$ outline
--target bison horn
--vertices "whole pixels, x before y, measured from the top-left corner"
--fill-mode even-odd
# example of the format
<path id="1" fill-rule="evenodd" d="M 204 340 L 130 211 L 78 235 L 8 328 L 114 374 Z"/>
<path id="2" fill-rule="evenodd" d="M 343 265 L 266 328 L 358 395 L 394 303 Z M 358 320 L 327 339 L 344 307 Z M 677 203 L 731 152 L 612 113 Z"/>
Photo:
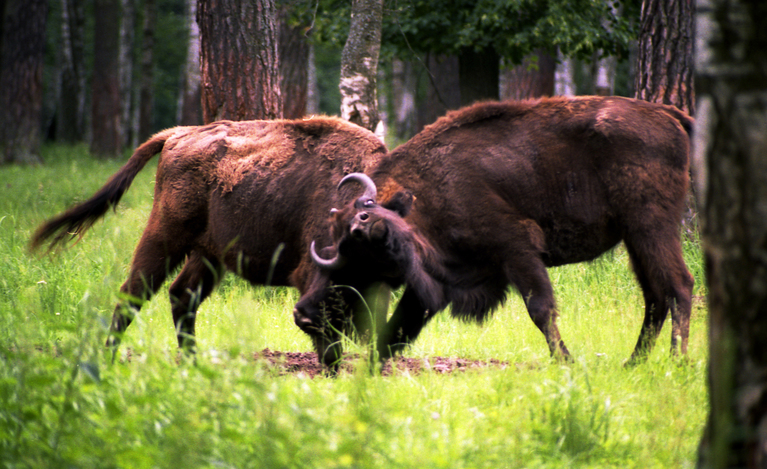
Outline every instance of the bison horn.
<path id="1" fill-rule="evenodd" d="M 363 173 L 350 173 L 342 179 L 338 185 L 338 189 L 350 181 L 354 181 L 358 182 L 366 189 L 360 199 L 376 201 L 377 190 L 375 184 L 370 177 Z"/>
<path id="2" fill-rule="evenodd" d="M 338 254 L 333 258 L 331 259 L 325 259 L 319 256 L 319 255 L 316 251 L 315 245 L 315 241 L 312 241 L 310 248 L 310 253 L 313 261 L 319 266 L 325 269 L 334 270 L 338 269 L 343 266 L 345 263 L 345 259 Z"/>

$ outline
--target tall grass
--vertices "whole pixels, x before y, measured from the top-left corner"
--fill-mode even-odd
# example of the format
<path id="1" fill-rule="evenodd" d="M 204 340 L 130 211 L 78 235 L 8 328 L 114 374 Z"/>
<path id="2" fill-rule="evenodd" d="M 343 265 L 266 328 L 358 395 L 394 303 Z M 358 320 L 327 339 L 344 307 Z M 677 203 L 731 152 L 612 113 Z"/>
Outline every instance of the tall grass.
<path id="1" fill-rule="evenodd" d="M 72 248 L 49 256 L 29 256 L 26 245 L 36 225 L 75 202 L 89 197 L 122 163 L 91 161 L 84 148 L 47 147 L 43 167 L 0 167 L 0 465 L 6 467 L 118 467 L 122 468 L 207 467 L 348 467 L 551 468 L 574 467 L 693 467 L 707 408 L 705 373 L 707 356 L 706 307 L 700 298 L 694 304 L 688 360 L 669 359 L 669 325 L 646 364 L 630 369 L 621 366 L 635 345 L 643 313 L 642 299 L 622 247 L 594 262 L 550 270 L 561 313 L 559 322 L 564 340 L 577 360 L 566 367 L 551 362 L 543 339 L 515 293 L 485 325 L 466 324 L 442 314 L 433 320 L 406 355 L 412 357 L 452 356 L 484 360 L 498 358 L 507 365 L 444 375 L 428 370 L 418 375 L 370 376 L 363 365 L 334 379 L 282 375 L 249 357 L 264 348 L 286 351 L 310 351 L 310 341 L 293 325 L 291 309 L 298 296 L 292 289 L 253 288 L 231 275 L 202 307 L 198 319 L 199 356 L 196 363 L 176 363 L 175 338 L 166 288 L 144 308 L 128 330 L 121 351 L 131 350 L 131 360 L 112 360 L 103 346 L 113 306 L 151 205 L 154 167 L 144 169 L 114 215 L 110 214 Z M 701 256 L 698 243 L 687 243 L 685 256 L 696 280 L 695 298 L 705 297 Z"/>

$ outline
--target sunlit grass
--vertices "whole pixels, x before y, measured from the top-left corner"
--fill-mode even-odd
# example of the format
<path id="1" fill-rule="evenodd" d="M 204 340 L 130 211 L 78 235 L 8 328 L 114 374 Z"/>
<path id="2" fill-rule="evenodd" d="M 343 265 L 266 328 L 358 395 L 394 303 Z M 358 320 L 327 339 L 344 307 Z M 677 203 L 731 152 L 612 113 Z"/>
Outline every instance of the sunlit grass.
<path id="1" fill-rule="evenodd" d="M 622 367 L 636 343 L 643 312 L 642 298 L 622 247 L 594 262 L 550 270 L 559 307 L 561 334 L 576 360 L 566 367 L 551 362 L 543 339 L 515 292 L 485 325 L 467 324 L 440 313 L 405 354 L 410 357 L 451 356 L 482 360 L 499 359 L 506 365 L 445 375 L 428 370 L 418 375 L 372 376 L 361 366 L 334 379 L 281 375 L 249 358 L 264 348 L 285 351 L 311 351 L 310 340 L 294 326 L 291 311 L 298 294 L 292 289 L 252 287 L 230 274 L 199 310 L 197 332 L 200 350 L 196 363 L 179 363 L 166 286 L 143 309 L 126 334 L 121 353 L 131 350 L 131 360 L 114 363 L 103 345 L 118 292 L 151 206 L 154 172 L 152 164 L 141 173 L 115 213 L 110 213 L 76 245 L 51 256 L 30 256 L 26 250 L 29 237 L 40 222 L 93 193 L 122 163 L 92 161 L 81 147 L 46 148 L 46 165 L 30 168 L 0 167 L 0 464 L 9 467 L 269 467 L 322 468 L 341 467 L 552 468 L 575 467 L 693 467 L 707 409 L 706 376 L 707 346 L 705 292 L 701 255 L 697 243 L 686 244 L 687 262 L 697 281 L 688 359 L 682 361 L 669 358 L 669 321 L 647 363 L 631 369 Z"/>

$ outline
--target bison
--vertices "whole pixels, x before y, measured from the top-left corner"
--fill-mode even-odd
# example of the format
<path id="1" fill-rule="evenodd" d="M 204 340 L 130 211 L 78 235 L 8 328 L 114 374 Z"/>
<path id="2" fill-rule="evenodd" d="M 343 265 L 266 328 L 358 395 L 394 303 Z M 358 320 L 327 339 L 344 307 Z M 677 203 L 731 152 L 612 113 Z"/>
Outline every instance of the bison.
<path id="1" fill-rule="evenodd" d="M 669 310 L 672 318 L 671 346 L 674 353 L 687 351 L 693 279 L 683 260 L 680 237 L 680 223 L 689 183 L 689 135 L 694 120 L 674 107 L 617 97 L 555 98 L 516 102 L 486 102 L 448 113 L 385 157 L 371 172 L 346 176 L 339 188 L 357 180 L 365 189 L 359 197 L 331 214 L 332 243 L 317 252 L 313 243 L 310 251 L 319 268 L 311 288 L 303 293 L 293 312 L 297 323 L 307 327 L 322 321 L 322 308 L 335 284 L 346 284 L 362 290 L 378 281 L 395 288 L 405 284 L 402 296 L 386 326 L 378 334 L 377 351 L 384 360 L 416 338 L 424 325 L 439 311 L 451 304 L 453 317 L 483 321 L 505 298 L 510 284 L 522 295 L 529 315 L 543 334 L 552 355 L 567 360 L 570 356 L 557 328 L 557 310 L 547 267 L 593 260 L 623 240 L 645 300 L 645 314 L 638 341 L 628 363 L 640 362 L 654 345 Z"/>
<path id="2" fill-rule="evenodd" d="M 305 291 L 311 278 L 309 272 L 315 269 L 307 247 L 316 239 L 328 240 L 325 225 L 327 210 L 354 198 L 353 191 L 339 192 L 335 188 L 345 174 L 368 171 L 386 154 L 386 147 L 373 133 L 337 118 L 316 117 L 302 120 L 218 122 L 202 126 L 177 127 L 160 132 L 138 147 L 124 166 L 92 197 L 41 225 L 31 239 L 32 250 L 49 241 L 51 248 L 81 235 L 118 202 L 137 174 L 149 160 L 159 153 L 153 204 L 146 227 L 135 251 L 129 275 L 120 290 L 128 300 L 118 303 L 114 311 L 107 344 L 115 348 L 141 305 L 155 293 L 169 274 L 184 264 L 170 288 L 172 314 L 180 347 L 193 351 L 195 318 L 199 305 L 212 291 L 226 270 L 234 272 L 253 284 L 289 285 Z M 332 364 L 330 345 L 314 334 L 313 338 L 318 354 Z"/>

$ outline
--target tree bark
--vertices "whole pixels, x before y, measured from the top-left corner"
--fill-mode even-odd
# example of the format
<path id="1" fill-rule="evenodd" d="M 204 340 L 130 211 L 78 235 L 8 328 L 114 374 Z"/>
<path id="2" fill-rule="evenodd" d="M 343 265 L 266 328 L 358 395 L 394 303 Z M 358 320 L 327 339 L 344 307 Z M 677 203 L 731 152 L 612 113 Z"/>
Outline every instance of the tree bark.
<path id="1" fill-rule="evenodd" d="M 132 125 L 135 109 L 133 105 L 135 92 L 134 79 L 134 54 L 135 34 L 136 4 L 135 0 L 121 0 L 122 14 L 121 13 L 119 56 L 121 108 L 120 133 L 123 139 L 121 146 L 135 147 L 138 141 L 138 137 L 134 133 Z"/>
<path id="2" fill-rule="evenodd" d="M 200 58 L 200 34 L 196 18 L 197 14 L 197 0 L 185 0 L 185 12 L 188 31 L 187 42 L 187 53 L 185 65 L 182 72 L 182 84 L 179 96 L 179 101 L 177 115 L 177 121 L 179 125 L 189 126 L 202 124 L 201 93 Z"/>
<path id="3" fill-rule="evenodd" d="M 119 77 L 119 44 L 121 5 L 120 0 L 94 0 L 95 27 L 94 36 L 94 64 L 92 84 L 92 130 L 91 153 L 99 158 L 117 158 L 120 154 L 122 141 L 120 132 L 121 108 L 120 82 Z"/>
<path id="4" fill-rule="evenodd" d="M 200 33 L 203 120 L 207 123 L 223 119 L 238 120 L 282 118 L 283 113 L 280 89 L 277 20 L 277 14 L 273 0 L 198 0 L 198 21 Z"/>
<path id="5" fill-rule="evenodd" d="M 394 132 L 398 140 L 405 141 L 415 134 L 417 129 L 416 94 L 416 77 L 413 68 L 413 63 L 403 61 L 395 58 L 392 62 L 392 75 L 391 80 L 393 120 L 393 124 Z"/>
<path id="6" fill-rule="evenodd" d="M 560 96 L 572 96 L 576 94 L 576 88 L 574 76 L 574 60 L 566 57 L 562 53 L 558 51 L 558 64 L 556 65 L 555 76 L 554 94 Z"/>
<path id="7" fill-rule="evenodd" d="M 84 28 L 85 18 L 82 0 L 62 0 L 61 35 L 61 83 L 56 130 L 56 139 L 66 143 L 75 143 L 85 140 L 85 96 L 86 76 L 84 56 Z"/>
<path id="8" fill-rule="evenodd" d="M 319 95 L 319 91 L 316 61 L 314 45 L 309 44 L 309 48 L 307 72 L 307 108 L 306 113 L 309 115 L 320 114 Z"/>
<path id="9" fill-rule="evenodd" d="M 705 172 L 696 178 L 705 205 L 702 214 L 709 310 L 709 373 L 710 407 L 705 432 L 700 445 L 698 468 L 767 468 L 767 241 L 767 82 L 767 3 L 760 0 L 698 0 L 696 58 L 698 100 L 694 147 L 696 158 L 704 161 Z"/>
<path id="10" fill-rule="evenodd" d="M 426 61 L 429 84 L 427 90 L 424 104 L 417 106 L 418 118 L 418 125 L 415 131 L 420 131 L 423 127 L 432 123 L 451 109 L 457 109 L 461 107 L 461 90 L 459 72 L 460 66 L 458 56 L 436 56 L 430 53 Z"/>
<path id="11" fill-rule="evenodd" d="M 283 7 L 280 12 L 279 41 L 280 73 L 280 87 L 283 100 L 283 117 L 288 118 L 300 118 L 306 115 L 307 111 L 309 45 L 302 25 L 290 25 L 287 20 L 287 8 Z"/>
<path id="12" fill-rule="evenodd" d="M 352 0 L 351 20 L 350 31 L 342 53 L 340 82 L 339 87 L 342 96 L 341 111 L 341 117 L 375 132 L 379 119 L 377 99 L 377 71 L 381 41 L 382 16 L 383 0 Z"/>
<path id="13" fill-rule="evenodd" d="M 510 99 L 517 100 L 554 95 L 555 83 L 556 60 L 550 54 L 540 51 L 525 59 L 522 64 L 502 71 L 500 85 L 500 99 Z"/>
<path id="14" fill-rule="evenodd" d="M 491 99 L 495 100 L 499 99 L 500 93 L 499 87 L 500 57 L 491 47 L 478 52 L 470 48 L 464 48 L 459 55 L 459 79 L 461 106 L 466 106 L 478 101 Z"/>
<path id="15" fill-rule="evenodd" d="M 692 20 L 694 12 L 694 0 L 643 0 L 641 14 L 637 66 L 635 81 L 636 98 L 648 101 L 674 105 L 692 115 L 694 111 L 694 101 L 693 62 L 692 49 L 693 45 Z"/>
<path id="16" fill-rule="evenodd" d="M 153 133 L 154 84 L 154 50 L 156 19 L 157 12 L 155 0 L 144 0 L 144 16 L 142 30 L 142 39 L 140 67 L 138 119 L 138 140 L 142 142 L 148 139 Z"/>
<path id="17" fill-rule="evenodd" d="M 47 0 L 4 0 L 1 20 L 2 26 L 0 45 L 0 163 L 36 163 L 41 161 L 40 153 L 41 135 L 41 119 L 43 92 L 42 81 L 43 57 L 48 6 Z"/>

